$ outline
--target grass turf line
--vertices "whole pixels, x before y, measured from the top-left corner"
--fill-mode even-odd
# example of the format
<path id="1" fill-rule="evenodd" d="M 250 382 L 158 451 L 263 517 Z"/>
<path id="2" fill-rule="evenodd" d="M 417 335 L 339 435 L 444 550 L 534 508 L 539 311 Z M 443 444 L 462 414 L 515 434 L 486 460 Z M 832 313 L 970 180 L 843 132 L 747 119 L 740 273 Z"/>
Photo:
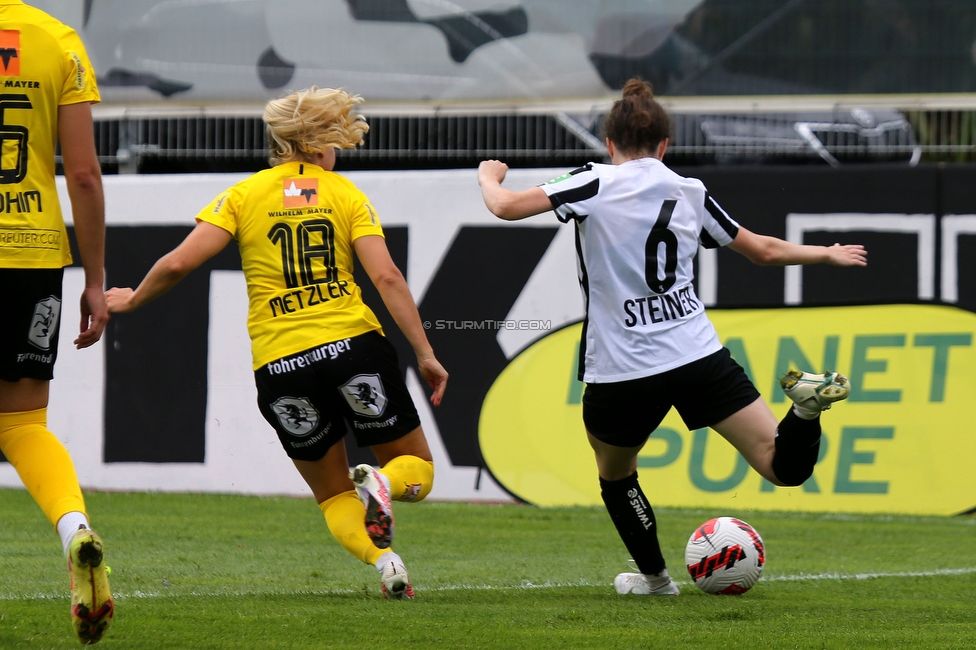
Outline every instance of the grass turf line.
<path id="1" fill-rule="evenodd" d="M 976 518 L 957 518 L 779 513 L 659 509 L 657 513 L 665 555 L 684 592 L 677 598 L 620 597 L 609 586 L 615 574 L 627 570 L 627 554 L 602 508 L 553 508 L 433 503 L 397 505 L 398 527 L 394 548 L 404 556 L 419 598 L 411 603 L 382 601 L 376 570 L 349 558 L 332 539 L 312 500 L 209 495 L 125 494 L 94 493 L 87 497 L 94 524 L 104 538 L 118 603 L 117 618 L 101 646 L 124 648 L 296 648 L 388 646 L 464 648 L 585 647 L 602 648 L 722 646 L 750 648 L 969 647 L 976 636 L 974 574 L 976 556 Z M 74 648 L 67 613 L 67 578 L 56 535 L 24 491 L 0 489 L 0 648 Z M 693 529 L 705 519 L 721 514 L 739 515 L 757 528 L 767 544 L 768 560 L 765 578 L 744 597 L 711 597 L 693 587 L 682 569 L 684 544 Z"/>

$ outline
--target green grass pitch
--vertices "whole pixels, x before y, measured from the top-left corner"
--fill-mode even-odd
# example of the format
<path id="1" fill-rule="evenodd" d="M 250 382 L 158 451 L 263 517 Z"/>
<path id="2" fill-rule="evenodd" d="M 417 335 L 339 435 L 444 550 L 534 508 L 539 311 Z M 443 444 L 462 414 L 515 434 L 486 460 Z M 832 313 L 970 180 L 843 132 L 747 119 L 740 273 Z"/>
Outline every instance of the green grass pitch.
<path id="1" fill-rule="evenodd" d="M 410 602 L 382 601 L 377 571 L 348 557 L 331 537 L 313 500 L 206 495 L 93 493 L 87 497 L 94 524 L 104 538 L 117 606 L 115 622 L 99 646 L 106 648 L 689 648 L 974 648 L 976 640 L 976 518 L 782 513 L 657 509 L 665 556 L 683 591 L 679 598 L 622 597 L 613 592 L 612 578 L 627 567 L 628 555 L 602 508 L 552 508 L 434 503 L 398 504 L 395 548 L 406 561 L 418 597 Z M 0 649 L 77 648 L 68 619 L 67 574 L 56 535 L 24 491 L 0 489 Z M 683 569 L 683 547 L 693 529 L 707 518 L 734 514 L 754 525 L 768 545 L 765 577 L 745 596 L 707 596 L 692 585 Z"/>

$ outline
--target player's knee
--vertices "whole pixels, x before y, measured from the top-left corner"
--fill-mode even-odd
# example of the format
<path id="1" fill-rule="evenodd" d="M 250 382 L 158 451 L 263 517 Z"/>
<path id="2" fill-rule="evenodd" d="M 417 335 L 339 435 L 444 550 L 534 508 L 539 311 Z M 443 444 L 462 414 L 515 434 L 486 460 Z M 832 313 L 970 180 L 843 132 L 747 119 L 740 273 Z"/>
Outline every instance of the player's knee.
<path id="1" fill-rule="evenodd" d="M 394 458 L 381 469 L 390 480 L 391 496 L 394 500 L 414 502 L 423 500 L 430 492 L 433 486 L 434 470 L 432 461 L 428 461 L 415 456 L 404 455 Z"/>
<path id="2" fill-rule="evenodd" d="M 434 469 L 432 461 L 425 461 L 418 458 L 414 464 L 413 472 L 407 483 L 407 488 L 399 500 L 412 502 L 423 501 L 433 488 Z"/>

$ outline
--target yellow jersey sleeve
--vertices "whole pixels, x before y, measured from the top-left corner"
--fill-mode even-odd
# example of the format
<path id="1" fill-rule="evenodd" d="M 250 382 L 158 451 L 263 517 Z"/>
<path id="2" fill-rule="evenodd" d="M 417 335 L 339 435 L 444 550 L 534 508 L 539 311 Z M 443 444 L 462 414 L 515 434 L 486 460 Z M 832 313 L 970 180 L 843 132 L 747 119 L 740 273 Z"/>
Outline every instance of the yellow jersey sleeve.
<path id="1" fill-rule="evenodd" d="M 354 241 L 360 237 L 367 235 L 376 235 L 383 236 L 383 230 L 375 209 L 363 193 L 357 190 L 355 191 L 350 202 L 350 215 L 351 233 L 350 240 Z"/>
<path id="2" fill-rule="evenodd" d="M 224 229 L 236 238 L 238 227 L 238 216 L 241 206 L 241 194 L 236 185 L 223 192 L 216 197 L 203 209 L 199 212 L 195 218 L 197 222 L 203 221 Z"/>
<path id="3" fill-rule="evenodd" d="M 82 42 L 75 32 L 71 31 L 63 37 L 62 41 L 64 48 L 64 67 L 66 71 L 59 104 L 66 105 L 85 102 L 96 103 L 100 101 L 100 95 L 97 88 L 95 73 Z"/>

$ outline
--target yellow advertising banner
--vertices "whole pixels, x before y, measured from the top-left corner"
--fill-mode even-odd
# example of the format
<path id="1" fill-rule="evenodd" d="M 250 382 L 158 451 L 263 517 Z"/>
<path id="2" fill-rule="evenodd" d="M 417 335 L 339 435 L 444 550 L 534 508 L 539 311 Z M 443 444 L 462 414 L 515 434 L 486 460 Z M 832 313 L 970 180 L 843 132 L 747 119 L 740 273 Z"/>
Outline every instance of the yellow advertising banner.
<path id="1" fill-rule="evenodd" d="M 819 372 L 832 369 L 848 376 L 853 387 L 849 398 L 822 415 L 823 434 L 820 458 L 812 478 L 798 488 L 779 488 L 762 479 L 720 435 L 708 428 L 689 432 L 673 409 L 654 433 L 638 458 L 642 488 L 655 505 L 667 506 L 876 513 L 955 514 L 973 509 L 976 503 L 976 314 L 947 306 L 893 305 L 749 310 L 713 310 L 708 312 L 723 342 L 779 417 L 791 406 L 776 380 L 790 368 Z M 549 334 L 520 353 L 497 378 L 485 400 L 480 417 L 479 442 L 488 467 L 502 486 L 516 496 L 536 505 L 601 505 L 596 468 L 582 422 L 582 385 L 576 378 L 580 323 Z M 640 409 L 643 405 L 622 403 L 620 409 Z"/>

